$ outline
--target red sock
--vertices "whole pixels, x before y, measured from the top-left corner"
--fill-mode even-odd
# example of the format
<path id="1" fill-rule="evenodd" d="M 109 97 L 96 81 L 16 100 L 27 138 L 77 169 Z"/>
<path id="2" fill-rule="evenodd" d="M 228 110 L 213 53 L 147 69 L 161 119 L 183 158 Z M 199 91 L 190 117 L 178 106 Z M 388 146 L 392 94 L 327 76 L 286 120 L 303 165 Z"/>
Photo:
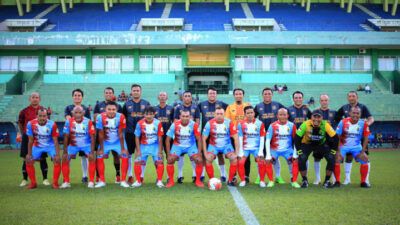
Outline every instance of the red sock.
<path id="1" fill-rule="evenodd" d="M 266 173 L 270 181 L 273 181 L 273 172 L 272 163 L 266 163 L 265 167 Z"/>
<path id="2" fill-rule="evenodd" d="M 214 172 L 213 165 L 211 164 L 206 163 L 206 169 L 207 175 L 208 175 L 210 179 L 214 177 Z"/>
<path id="3" fill-rule="evenodd" d="M 258 170 L 260 178 L 260 181 L 264 182 L 265 180 L 266 170 L 266 166 L 265 161 L 261 160 L 259 160 L 258 163 Z M 240 170 L 240 167 L 239 168 Z M 244 167 L 243 168 L 244 170 Z"/>
<path id="4" fill-rule="evenodd" d="M 94 178 L 96 171 L 96 162 L 94 161 L 90 161 L 89 159 L 89 180 L 90 182 L 94 182 Z"/>
<path id="5" fill-rule="evenodd" d="M 242 158 L 242 159 L 238 161 L 238 173 L 241 180 L 241 181 L 245 181 L 245 167 L 244 169 L 246 158 Z"/>
<path id="6" fill-rule="evenodd" d="M 232 163 L 231 161 L 229 172 L 229 177 L 228 181 L 231 182 L 237 171 L 237 166 L 238 168 L 237 161 L 236 163 Z"/>
<path id="7" fill-rule="evenodd" d="M 360 167 L 361 181 L 362 183 L 366 182 L 366 178 L 368 174 L 369 167 L 368 164 L 361 164 Z"/>
<path id="8" fill-rule="evenodd" d="M 174 183 L 174 164 L 167 164 L 167 172 L 169 179 L 169 183 Z"/>
<path id="9" fill-rule="evenodd" d="M 35 184 L 36 186 L 36 180 L 35 171 L 34 164 L 33 162 L 31 163 L 26 163 L 26 170 L 28 174 L 30 181 L 31 179 L 31 184 Z"/>
<path id="10" fill-rule="evenodd" d="M 69 183 L 70 183 L 70 164 L 69 166 L 70 161 L 68 160 L 62 163 L 62 171 L 64 182 Z"/>
<path id="11" fill-rule="evenodd" d="M 298 160 L 294 160 L 292 163 L 292 182 L 297 182 L 298 175 L 299 171 Z"/>
<path id="12" fill-rule="evenodd" d="M 53 178 L 53 184 L 58 185 L 59 175 L 60 177 L 61 171 L 61 163 L 54 163 Z"/>
<path id="13" fill-rule="evenodd" d="M 128 172 L 129 163 L 129 159 L 125 157 L 121 157 L 121 179 L 122 183 L 124 181 L 126 181 L 127 172 Z"/>
<path id="14" fill-rule="evenodd" d="M 105 182 L 105 169 L 104 158 L 98 158 L 96 162 L 97 166 L 98 173 L 100 181 Z"/>
<path id="15" fill-rule="evenodd" d="M 335 163 L 334 173 L 336 181 L 337 182 L 341 183 L 340 182 L 340 180 L 341 176 L 340 178 L 341 172 L 340 163 Z"/>
<path id="16" fill-rule="evenodd" d="M 140 163 L 136 163 L 135 161 L 134 166 L 134 171 L 136 179 L 137 182 L 141 183 L 141 174 L 142 170 L 141 165 Z"/>
<path id="17" fill-rule="evenodd" d="M 158 181 L 162 180 L 164 171 L 164 165 L 161 161 L 161 163 L 159 163 L 156 165 L 157 169 L 157 179 Z"/>
<path id="18" fill-rule="evenodd" d="M 200 180 L 203 170 L 203 164 L 197 163 L 195 168 L 196 176 L 196 182 L 201 182 L 201 180 Z"/>

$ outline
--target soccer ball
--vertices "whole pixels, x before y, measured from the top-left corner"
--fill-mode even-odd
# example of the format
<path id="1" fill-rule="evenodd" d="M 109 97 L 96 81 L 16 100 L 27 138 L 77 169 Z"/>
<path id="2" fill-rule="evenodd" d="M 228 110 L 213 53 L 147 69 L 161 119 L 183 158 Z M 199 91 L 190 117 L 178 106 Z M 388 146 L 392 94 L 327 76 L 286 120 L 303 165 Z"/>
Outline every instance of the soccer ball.
<path id="1" fill-rule="evenodd" d="M 220 179 L 216 178 L 211 178 L 208 183 L 208 186 L 209 190 L 215 191 L 216 190 L 220 190 L 222 188 L 222 184 Z"/>

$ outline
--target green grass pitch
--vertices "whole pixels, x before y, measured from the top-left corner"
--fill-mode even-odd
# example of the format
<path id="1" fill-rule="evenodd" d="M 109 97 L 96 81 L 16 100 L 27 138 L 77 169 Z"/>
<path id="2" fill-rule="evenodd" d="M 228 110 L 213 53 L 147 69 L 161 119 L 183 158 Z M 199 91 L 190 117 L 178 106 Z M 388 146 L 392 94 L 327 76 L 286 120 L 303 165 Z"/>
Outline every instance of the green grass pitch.
<path id="1" fill-rule="evenodd" d="M 2 151 L 0 155 L 0 224 L 139 224 L 245 224 L 231 195 L 225 185 L 221 191 L 212 191 L 196 188 L 191 182 L 191 171 L 190 164 L 187 158 L 184 172 L 185 184 L 176 184 L 172 189 L 160 189 L 155 186 L 155 169 L 150 162 L 147 167 L 144 186 L 138 189 L 124 189 L 113 183 L 115 172 L 112 163 L 112 159 L 108 159 L 106 166 L 107 187 L 99 190 L 89 189 L 80 183 L 81 173 L 79 159 L 72 162 L 71 174 L 72 188 L 67 190 L 53 190 L 42 185 L 39 164 L 35 164 L 37 178 L 40 186 L 35 190 L 29 190 L 18 187 L 21 177 L 20 173 L 21 161 L 17 151 Z M 288 184 L 278 185 L 271 189 L 262 189 L 253 183 L 245 188 L 237 188 L 256 217 L 260 224 L 400 224 L 400 171 L 399 167 L 400 151 L 388 151 L 386 152 L 372 152 L 371 159 L 372 169 L 370 180 L 373 188 L 367 190 L 359 188 L 359 165 L 354 163 L 352 173 L 352 184 L 338 189 L 325 190 L 320 186 L 311 185 L 308 189 L 293 190 Z M 289 177 L 286 163 L 281 159 L 283 177 L 288 181 Z M 311 170 L 309 174 L 309 179 L 312 183 L 314 177 L 312 163 L 310 163 Z M 255 163 L 252 163 L 253 170 L 251 180 L 255 179 Z M 49 179 L 52 177 L 52 165 L 50 161 Z M 214 166 L 217 177 L 219 170 Z M 320 176 L 325 176 L 322 170 Z"/>

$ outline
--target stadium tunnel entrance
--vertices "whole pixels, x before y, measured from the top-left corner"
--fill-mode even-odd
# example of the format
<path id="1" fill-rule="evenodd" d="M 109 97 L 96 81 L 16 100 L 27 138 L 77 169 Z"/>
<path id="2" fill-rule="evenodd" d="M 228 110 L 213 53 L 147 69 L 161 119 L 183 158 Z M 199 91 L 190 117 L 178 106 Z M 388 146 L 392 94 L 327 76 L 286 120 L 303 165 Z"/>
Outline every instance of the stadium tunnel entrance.
<path id="1" fill-rule="evenodd" d="M 229 61 L 229 57 L 230 49 L 229 45 L 211 45 L 207 46 L 204 45 L 200 46 L 188 46 L 187 51 L 187 67 L 185 67 L 185 79 L 186 89 L 195 94 L 206 94 L 208 87 L 215 87 L 220 94 L 228 94 L 230 85 L 232 82 L 232 68 Z"/>
<path id="2" fill-rule="evenodd" d="M 185 82 L 187 85 L 187 90 L 191 91 L 194 94 L 207 94 L 207 90 L 210 86 L 216 88 L 219 94 L 228 94 L 231 81 L 232 74 L 232 70 L 230 67 L 222 68 L 206 68 L 200 67 L 202 68 L 186 68 L 185 71 Z"/>

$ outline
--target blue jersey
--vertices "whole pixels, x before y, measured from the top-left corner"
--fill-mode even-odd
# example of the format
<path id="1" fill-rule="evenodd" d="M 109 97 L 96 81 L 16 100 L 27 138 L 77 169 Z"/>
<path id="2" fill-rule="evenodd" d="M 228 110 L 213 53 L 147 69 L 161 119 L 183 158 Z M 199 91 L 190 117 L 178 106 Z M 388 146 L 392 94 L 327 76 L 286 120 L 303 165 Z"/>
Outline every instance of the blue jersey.
<path id="1" fill-rule="evenodd" d="M 105 112 L 105 110 L 107 103 L 106 101 L 101 101 L 103 102 L 100 102 L 95 105 L 93 113 L 95 114 L 99 114 Z M 122 107 L 118 104 L 117 112 L 120 113 L 122 113 Z"/>
<path id="2" fill-rule="evenodd" d="M 95 135 L 95 130 L 92 121 L 87 118 L 84 118 L 80 123 L 76 122 L 74 118 L 72 117 L 65 122 L 63 130 L 63 133 L 69 135 L 69 145 L 71 146 L 82 147 L 86 147 L 91 145 L 91 135 Z"/>
<path id="3" fill-rule="evenodd" d="M 201 124 L 203 129 L 205 125 L 205 124 L 214 117 L 215 113 L 215 108 L 218 107 L 222 107 L 225 111 L 228 106 L 229 105 L 221 101 L 217 101 L 213 103 L 211 103 L 208 101 L 202 101 L 198 106 L 198 108 L 201 114 Z"/>
<path id="4" fill-rule="evenodd" d="M 188 122 L 190 123 L 185 126 L 182 125 L 181 120 L 176 120 L 171 126 L 167 133 L 167 137 L 168 136 L 174 140 L 173 144 L 177 146 L 186 148 L 191 146 L 196 145 L 196 140 L 195 136 L 200 137 L 200 133 L 198 124 L 191 120 Z"/>
<path id="5" fill-rule="evenodd" d="M 288 108 L 289 116 L 289 121 L 293 122 L 296 126 L 296 127 L 300 127 L 303 122 L 311 118 L 311 112 L 307 106 L 305 105 L 303 105 L 299 108 L 298 108 L 293 105 Z"/>
<path id="6" fill-rule="evenodd" d="M 143 115 L 144 109 L 151 104 L 147 101 L 142 99 L 137 103 L 132 100 L 127 101 L 124 105 L 123 108 L 123 113 L 125 116 L 127 121 L 127 125 L 126 132 L 129 133 L 134 133 L 136 126 L 138 121 L 144 118 L 144 113 Z"/>
<path id="7" fill-rule="evenodd" d="M 269 125 L 277 120 L 277 114 L 279 109 L 284 107 L 281 103 L 273 101 L 268 104 L 266 104 L 263 102 L 257 104 L 254 111 L 255 111 L 256 117 L 258 116 L 258 119 L 263 122 L 264 126 L 268 129 Z"/>
<path id="8" fill-rule="evenodd" d="M 70 105 L 66 106 L 66 107 L 64 111 L 64 117 L 68 116 L 68 115 L 72 117 L 73 116 L 72 112 L 75 106 L 76 105 Z M 84 117 L 89 118 L 87 119 L 91 119 L 91 115 L 89 110 L 88 109 L 85 105 L 81 105 L 81 106 L 85 112 Z"/>
<path id="9" fill-rule="evenodd" d="M 332 128 L 336 129 L 337 125 L 336 118 L 336 111 L 334 110 L 329 110 L 331 109 L 324 110 L 320 109 L 322 113 L 323 120 L 329 121 L 328 122 L 332 127 Z"/>
<path id="10" fill-rule="evenodd" d="M 155 118 L 159 120 L 162 124 L 163 128 L 165 132 L 169 129 L 174 120 L 174 109 L 172 106 L 168 105 L 167 105 L 163 108 L 160 107 L 160 105 L 156 105 L 158 106 L 155 106 L 156 112 Z"/>
<path id="11" fill-rule="evenodd" d="M 336 117 L 336 121 L 339 121 L 350 116 L 350 111 L 352 106 L 349 104 L 345 104 L 347 105 L 343 105 L 338 111 Z M 366 119 L 372 116 L 368 108 L 364 105 L 360 103 L 357 103 L 356 106 L 358 106 L 360 108 L 361 112 L 360 119 Z"/>
<path id="12" fill-rule="evenodd" d="M 239 122 L 238 127 L 238 131 L 239 137 L 243 137 L 243 150 L 258 150 L 260 146 L 260 139 L 265 137 L 266 133 L 264 126 L 264 125 L 260 120 L 256 119 L 252 122 L 249 122 L 246 120 Z"/>
<path id="13" fill-rule="evenodd" d="M 175 107 L 174 112 L 174 119 L 180 119 L 180 115 L 181 111 L 186 110 L 188 110 L 190 113 L 192 121 L 193 120 L 200 119 L 200 112 L 198 108 L 195 104 L 192 103 L 190 106 L 179 105 Z"/>
<path id="14" fill-rule="evenodd" d="M 47 120 L 46 124 L 42 125 L 39 124 L 38 119 L 34 119 L 34 120 L 29 121 L 27 125 L 26 132 L 27 136 L 32 137 L 33 137 L 33 146 L 36 147 L 43 148 L 48 147 L 52 147 L 55 145 L 54 142 L 53 137 L 58 137 L 59 135 L 58 129 L 56 124 L 55 122 L 51 120 Z"/>

